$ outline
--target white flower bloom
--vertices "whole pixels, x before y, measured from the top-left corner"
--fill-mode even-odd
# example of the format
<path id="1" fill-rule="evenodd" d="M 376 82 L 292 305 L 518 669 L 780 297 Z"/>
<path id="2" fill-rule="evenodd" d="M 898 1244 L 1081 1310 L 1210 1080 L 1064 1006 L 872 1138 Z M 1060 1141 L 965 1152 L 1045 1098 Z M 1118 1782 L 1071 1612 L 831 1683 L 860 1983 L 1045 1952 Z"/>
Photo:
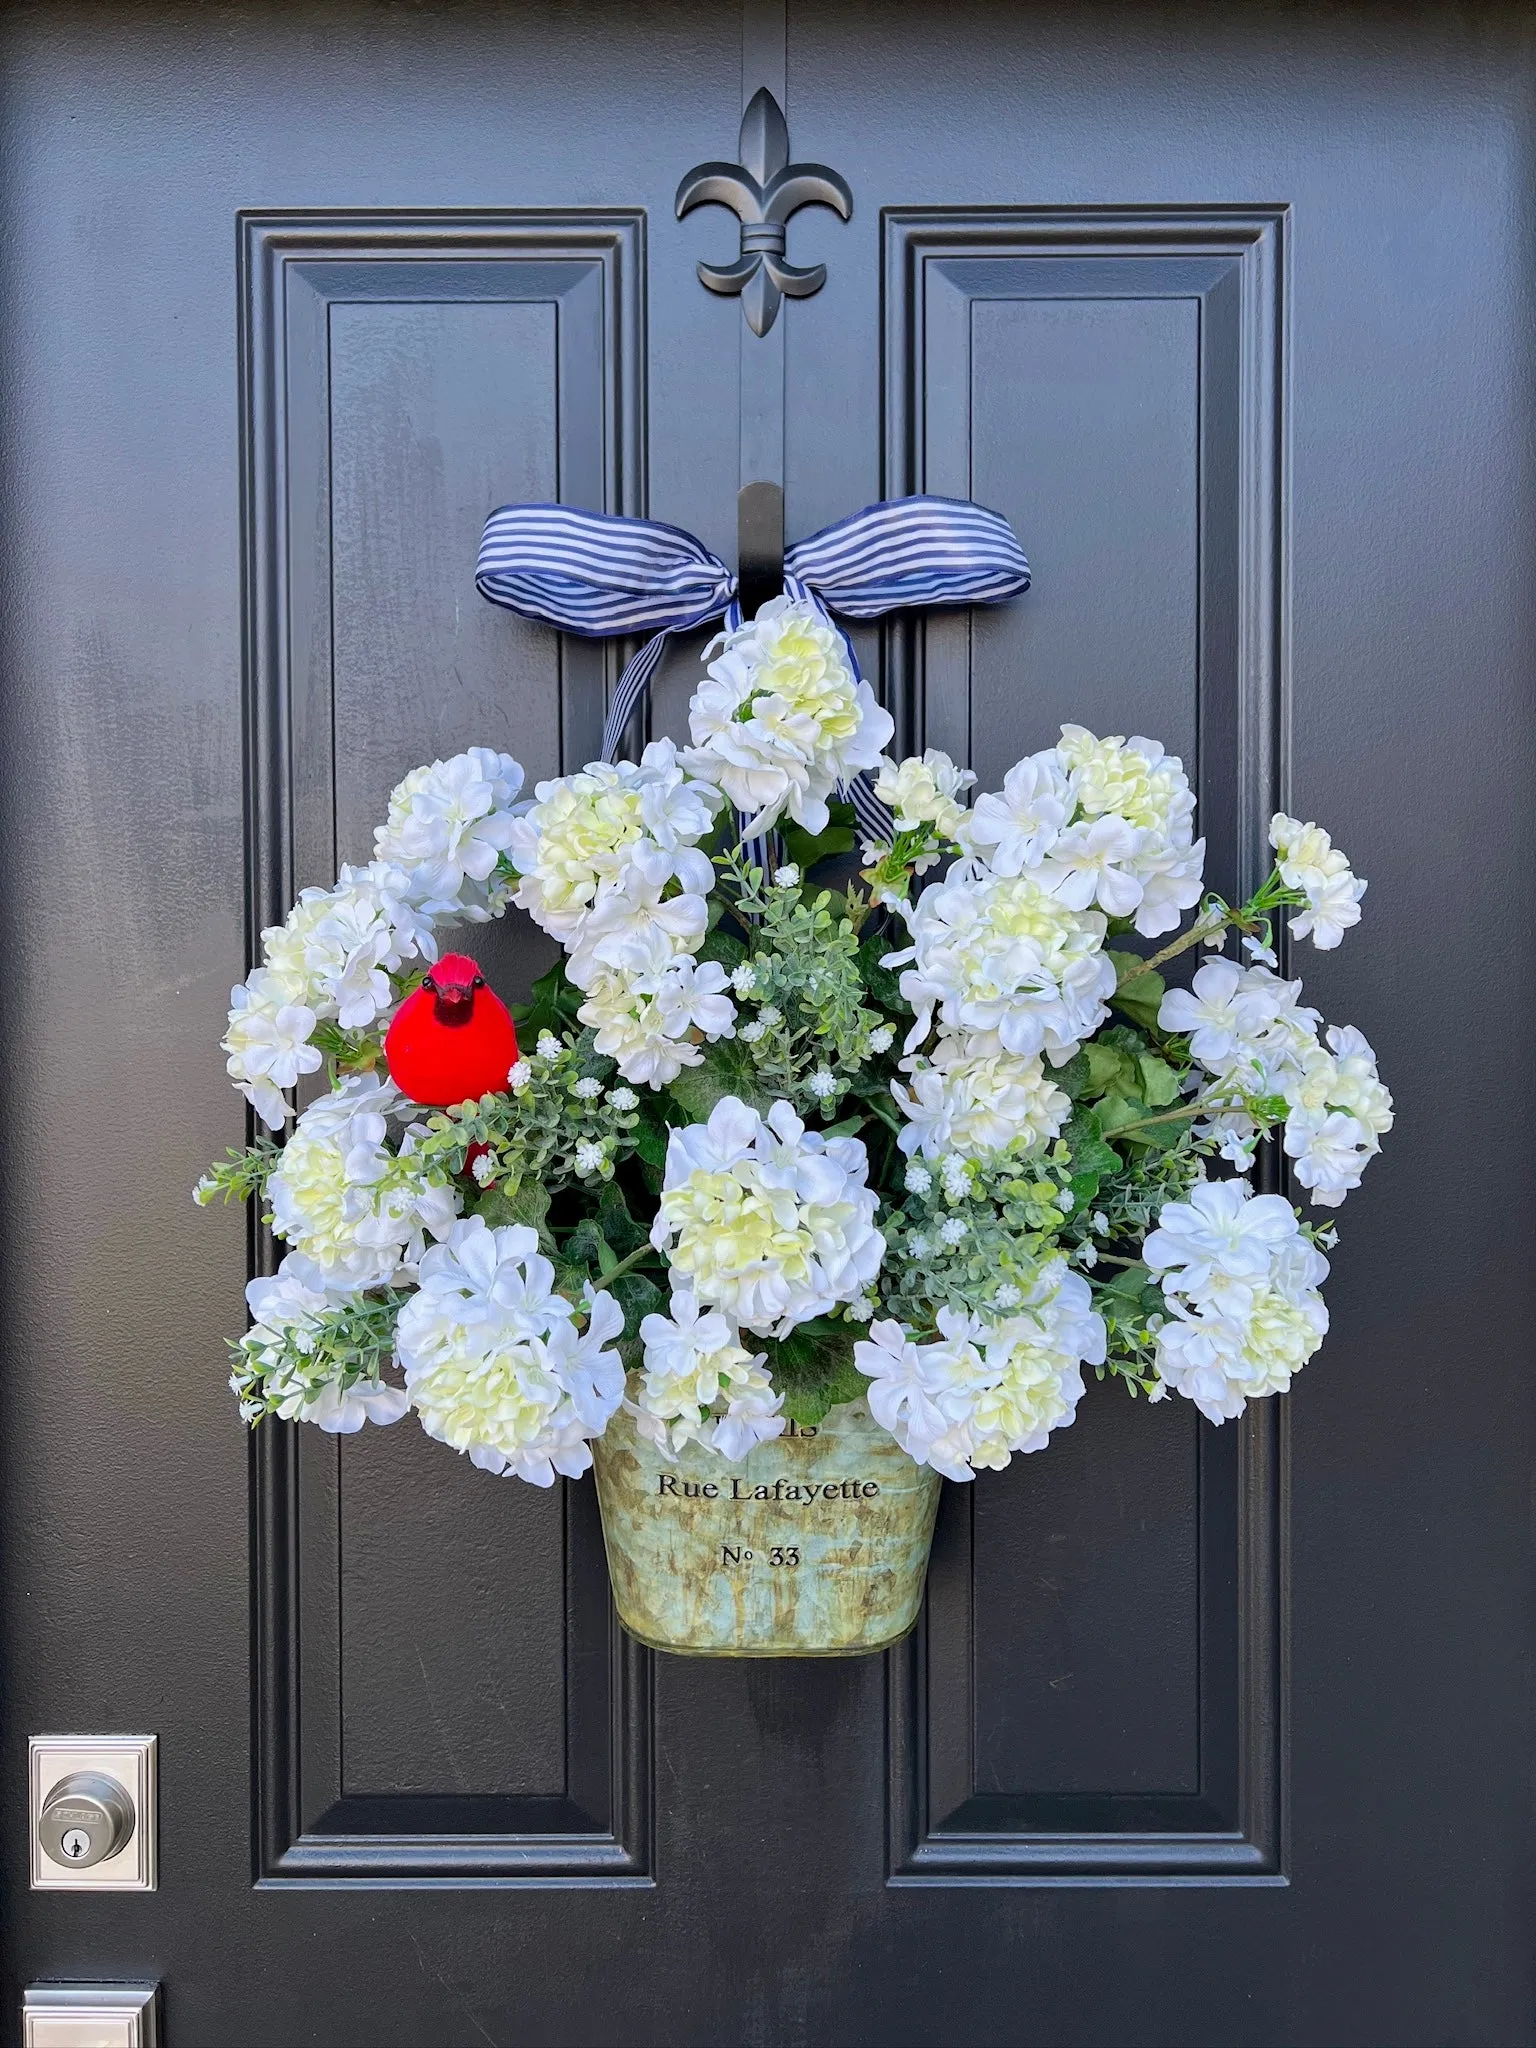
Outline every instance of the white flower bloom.
<path id="1" fill-rule="evenodd" d="M 883 757 L 875 784 L 875 795 L 893 811 L 898 830 L 910 831 L 931 823 L 940 836 L 954 841 L 967 816 L 958 798 L 977 781 L 973 771 L 959 768 L 943 750 L 930 748 L 920 757 L 909 757 L 898 764 Z"/>
<path id="2" fill-rule="evenodd" d="M 944 1219 L 939 1228 L 939 1237 L 945 1245 L 952 1247 L 964 1242 L 969 1233 L 969 1226 L 963 1218 L 951 1217 Z"/>
<path id="3" fill-rule="evenodd" d="M 1061 1064 L 1106 1020 L 1116 972 L 1102 950 L 1107 921 L 1098 911 L 1073 911 L 1035 875 L 997 876 L 978 861 L 957 863 L 942 882 L 928 889 L 906 913 L 913 944 L 909 951 L 886 956 L 886 966 L 914 963 L 901 977 L 900 988 L 918 1016 L 906 1044 L 913 1050 L 928 1035 L 936 1006 L 944 1025 L 956 1033 L 996 1033 L 1003 1048 L 1016 1055 L 1048 1054 Z"/>
<path id="4" fill-rule="evenodd" d="M 1202 1300 L 1244 1302 L 1270 1273 L 1278 1249 L 1298 1241 L 1299 1224 L 1294 1208 L 1279 1195 L 1255 1195 L 1244 1180 L 1199 1183 L 1184 1202 L 1167 1202 L 1143 1247 L 1143 1257 L 1150 1270 L 1161 1275 L 1165 1294 L 1177 1293 Z"/>
<path id="5" fill-rule="evenodd" d="M 952 1153 L 940 1160 L 940 1174 L 946 1198 L 953 1204 L 967 1198 L 971 1187 L 971 1177 L 966 1160 L 960 1154 Z"/>
<path id="6" fill-rule="evenodd" d="M 845 1320 L 861 1324 L 869 1323 L 874 1316 L 878 1304 L 872 1297 L 866 1296 L 856 1301 L 846 1304 L 844 1310 Z"/>
<path id="7" fill-rule="evenodd" d="M 1018 1306 L 1022 1300 L 1021 1290 L 1011 1282 L 1006 1282 L 996 1288 L 992 1297 L 994 1305 L 1001 1309 L 1010 1309 Z"/>
<path id="8" fill-rule="evenodd" d="M 485 1188 L 493 1183 L 497 1175 L 497 1164 L 495 1158 L 488 1151 L 477 1155 L 472 1162 L 471 1171 L 474 1178 L 481 1188 Z"/>
<path id="9" fill-rule="evenodd" d="M 1299 1072 L 1285 1087 L 1291 1110 L 1285 1125 L 1284 1147 L 1295 1163 L 1294 1174 L 1317 1206 L 1339 1206 L 1346 1193 L 1358 1185 L 1365 1166 L 1380 1148 L 1380 1139 L 1393 1125 L 1392 1098 L 1378 1077 L 1374 1052 L 1362 1034 L 1352 1027 L 1331 1027 L 1327 1034 L 1328 1050 L 1312 1047 Z"/>
<path id="10" fill-rule="evenodd" d="M 879 1273 L 886 1242 L 873 1226 L 878 1197 L 867 1185 L 868 1157 L 860 1140 L 809 1133 L 787 1102 L 776 1102 L 765 1119 L 734 1097 L 724 1097 L 707 1122 L 671 1132 L 661 1199 L 651 1236 L 702 1303 L 721 1309 L 742 1326 L 762 1334 L 786 1335 L 795 1325 L 864 1294 Z"/>
<path id="11" fill-rule="evenodd" d="M 871 1411 L 910 1456 L 955 1479 L 969 1479 L 977 1468 L 1001 1468 L 1012 1455 L 1042 1449 L 1053 1429 L 1070 1423 L 1083 1393 L 1082 1363 L 1102 1364 L 1107 1344 L 1104 1324 L 1093 1308 L 1089 1286 L 1059 1255 L 1046 1260 L 1017 1313 L 995 1322 L 946 1308 L 938 1311 L 939 1340 L 919 1346 L 897 1322 L 875 1323 L 870 1338 L 855 1345 L 855 1364 L 873 1382 L 868 1397 Z"/>
<path id="12" fill-rule="evenodd" d="M 765 1036 L 766 1028 L 759 1017 L 750 1021 L 740 1029 L 739 1035 L 744 1042 L 751 1044 L 755 1044 Z"/>
<path id="13" fill-rule="evenodd" d="M 603 1093 L 601 1081 L 592 1076 L 585 1076 L 578 1079 L 573 1086 L 572 1092 L 579 1100 L 596 1100 Z"/>
<path id="14" fill-rule="evenodd" d="M 1074 801 L 1067 772 L 1054 747 L 1021 760 L 1005 775 L 1002 793 L 979 796 L 968 819 L 969 840 L 976 853 L 998 875 L 1013 876 L 1040 865 L 1071 815 Z"/>
<path id="15" fill-rule="evenodd" d="M 1295 1212 L 1277 1196 L 1253 1196 L 1243 1181 L 1198 1186 L 1185 1204 L 1166 1204 L 1143 1250 L 1149 1268 L 1159 1273 L 1172 1316 L 1156 1333 L 1158 1370 L 1166 1386 L 1192 1400 L 1213 1423 L 1237 1417 L 1248 1400 L 1287 1389 L 1294 1375 L 1320 1345 L 1329 1323 L 1318 1289 L 1328 1270 L 1327 1261 L 1301 1235 Z"/>
<path id="16" fill-rule="evenodd" d="M 353 1290 L 337 1288 L 310 1259 L 290 1253 L 274 1275 L 251 1280 L 245 1291 L 253 1322 L 240 1343 L 242 1362 L 232 1374 L 231 1388 L 240 1398 L 242 1418 L 250 1422 L 271 1411 L 286 1419 L 312 1422 L 330 1433 L 353 1433 L 370 1420 L 381 1426 L 399 1419 L 410 1406 L 405 1392 L 382 1381 L 356 1380 L 346 1388 L 337 1379 L 317 1384 L 295 1361 L 312 1353 L 322 1318 Z M 262 1399 L 255 1396 L 254 1385 L 260 1385 Z"/>
<path id="17" fill-rule="evenodd" d="M 1134 913 L 1136 929 L 1149 938 L 1176 928 L 1182 912 L 1199 901 L 1203 886 L 1204 843 L 1193 839 L 1194 798 L 1181 764 L 1156 742 L 1141 737 L 1100 739 L 1080 726 L 1065 725 L 1058 752 L 1070 774 L 1072 793 L 1082 821 L 1116 820 L 1141 835 L 1135 853 L 1120 855 L 1117 876 L 1099 884 L 1124 893 L 1124 881 L 1140 885 L 1140 899 Z"/>
<path id="18" fill-rule="evenodd" d="M 905 1168 L 904 1183 L 909 1191 L 922 1195 L 930 1191 L 932 1184 L 932 1176 L 929 1169 L 913 1159 Z"/>
<path id="19" fill-rule="evenodd" d="M 718 962 L 697 963 L 690 955 L 672 953 L 662 935 L 653 935 L 647 957 L 638 951 L 630 955 L 633 961 L 647 960 L 641 972 L 604 971 L 595 976 L 577 1016 L 595 1030 L 594 1049 L 615 1060 L 625 1080 L 660 1088 L 688 1066 L 699 1064 L 703 1055 L 690 1036 L 696 1030 L 711 1040 L 735 1035 L 735 1009 L 725 991 L 729 984 L 724 967 Z"/>
<path id="20" fill-rule="evenodd" d="M 601 1173 L 607 1162 L 607 1149 L 601 1141 L 582 1140 L 578 1142 L 574 1150 L 574 1167 L 577 1174 L 585 1177 Z"/>
<path id="21" fill-rule="evenodd" d="M 572 1305 L 554 1291 L 552 1265 L 538 1253 L 536 1231 L 519 1225 L 493 1230 L 479 1217 L 462 1220 L 421 1262 L 420 1289 L 400 1309 L 396 1344 L 410 1397 L 428 1434 L 467 1454 L 480 1470 L 512 1474 L 547 1487 L 557 1472 L 576 1477 L 592 1463 L 588 1440 L 601 1433 L 623 1397 L 624 1371 L 617 1353 L 607 1347 L 623 1330 L 623 1312 L 610 1295 L 587 1288 L 585 1333 L 578 1333 Z"/>
<path id="22" fill-rule="evenodd" d="M 878 1026 L 869 1034 L 868 1049 L 871 1054 L 880 1055 L 889 1050 L 894 1041 L 896 1035 L 894 1026 L 887 1023 Z"/>
<path id="23" fill-rule="evenodd" d="M 812 604 L 785 597 L 770 600 L 751 623 L 719 638 L 705 654 L 721 649 L 690 704 L 692 747 L 683 757 L 689 769 L 719 786 L 739 811 L 752 814 L 742 836 L 748 840 L 769 829 L 786 812 L 813 834 L 826 830 L 827 800 L 837 787 L 876 764 L 895 727 L 865 682 L 855 678 L 842 636 Z"/>
<path id="24" fill-rule="evenodd" d="M 823 1102 L 838 1092 L 840 1085 L 835 1075 L 827 1068 L 819 1068 L 810 1075 L 806 1084 L 811 1094 Z"/>
<path id="25" fill-rule="evenodd" d="M 611 1107 L 622 1114 L 627 1114 L 638 1106 L 638 1098 L 632 1090 L 624 1085 L 611 1090 L 609 1098 Z"/>
<path id="26" fill-rule="evenodd" d="M 509 1069 L 508 1084 L 513 1092 L 520 1093 L 532 1084 L 533 1070 L 530 1061 L 524 1056 L 520 1056 Z"/>
<path id="27" fill-rule="evenodd" d="M 799 866 L 787 862 L 776 869 L 772 878 L 774 886 L 786 889 L 798 888 L 801 878 Z"/>
<path id="28" fill-rule="evenodd" d="M 428 1234 L 441 1237 L 453 1226 L 458 1201 L 451 1187 L 420 1181 L 381 1192 L 379 1184 L 392 1164 L 385 1142 L 387 1117 L 403 1109 L 405 1100 L 391 1084 L 356 1075 L 303 1113 L 267 1185 L 275 1232 L 308 1257 L 331 1284 L 359 1288 L 412 1276 Z M 401 1145 L 402 1155 L 411 1152 L 409 1136 Z"/>
<path id="29" fill-rule="evenodd" d="M 1209 1072 L 1221 1078 L 1235 1077 L 1250 1094 L 1268 1092 L 1302 1061 L 1316 1040 L 1320 1014 L 1300 1004 L 1301 981 L 1285 982 L 1261 964 L 1245 968 L 1227 959 L 1210 959 L 1199 968 L 1190 990 L 1169 989 L 1160 1003 L 1158 1022 L 1163 1030 L 1189 1033 L 1191 1054 Z"/>
<path id="30" fill-rule="evenodd" d="M 545 1030 L 538 1035 L 535 1048 L 538 1056 L 547 1060 L 552 1060 L 558 1057 L 563 1049 L 561 1040 L 552 1032 Z"/>
<path id="31" fill-rule="evenodd" d="M 430 924 L 401 894 L 401 871 L 377 862 L 366 868 L 345 867 L 333 889 L 304 889 L 284 925 L 263 931 L 263 951 L 272 989 L 283 988 L 290 1002 L 306 1004 L 319 1018 L 336 1019 L 345 1029 L 364 1028 L 374 1023 L 395 1002 L 389 976 L 411 959 L 436 957 Z"/>
<path id="32" fill-rule="evenodd" d="M 1072 825 L 1058 834 L 1041 869 L 1041 876 L 1069 907 L 1083 911 L 1096 902 L 1111 917 L 1130 917 L 1139 907 L 1145 890 L 1135 868 L 1148 835 L 1114 814 Z"/>
<path id="33" fill-rule="evenodd" d="M 454 757 L 415 769 L 392 792 L 387 821 L 375 834 L 375 858 L 405 871 L 408 898 L 431 916 L 465 915 L 480 922 L 500 908 L 484 888 L 511 841 L 512 807 L 523 785 L 523 769 L 510 755 L 475 746 Z"/>
<path id="34" fill-rule="evenodd" d="M 673 1457 L 689 1441 L 699 1442 L 733 1460 L 783 1431 L 782 1394 L 775 1394 L 762 1351 L 752 1355 L 740 1346 L 730 1322 L 718 1312 L 701 1313 L 696 1297 L 684 1288 L 672 1295 L 669 1315 L 649 1314 L 641 1323 L 644 1363 L 632 1408 L 640 1434 Z"/>
<path id="35" fill-rule="evenodd" d="M 1360 901 L 1368 884 L 1351 873 L 1346 855 L 1332 846 L 1328 833 L 1314 823 L 1303 823 L 1278 812 L 1271 821 L 1269 837 L 1282 882 L 1307 896 L 1307 908 L 1291 917 L 1291 931 L 1296 938 L 1311 936 L 1314 946 L 1324 951 L 1338 947 L 1345 930 L 1360 922 Z"/>
<path id="36" fill-rule="evenodd" d="M 1034 1151 L 1056 1137 L 1072 1111 L 1069 1098 L 1049 1081 L 1040 1057 L 1011 1054 L 998 1040 L 942 1032 L 930 1056 L 909 1058 L 902 1064 L 911 1084 L 892 1083 L 892 1092 L 907 1121 L 897 1140 L 903 1152 L 937 1158 L 952 1152 L 971 1159 L 1019 1143 Z"/>
<path id="37" fill-rule="evenodd" d="M 782 1023 L 783 1019 L 782 1014 L 776 1006 L 770 1005 L 764 1005 L 759 1012 L 759 1020 L 766 1029 L 771 1029 Z"/>
<path id="38" fill-rule="evenodd" d="M 227 1073 L 270 1128 L 280 1129 L 288 1119 L 289 1107 L 283 1091 L 293 1087 L 301 1075 L 318 1070 L 323 1056 L 309 1041 L 318 1020 L 312 1008 L 286 999 L 283 986 L 269 970 L 259 968 L 246 983 L 232 989 L 228 1028 L 221 1044 L 227 1054 Z"/>
<path id="39" fill-rule="evenodd" d="M 675 857 L 692 848 L 711 828 L 719 795 L 705 783 L 686 778 L 674 744 L 660 739 L 647 747 L 640 763 L 590 763 L 580 773 L 539 783 L 532 806 L 513 821 L 509 851 L 521 878 L 513 900 L 550 934 L 565 941 L 575 938 L 603 883 L 620 884 L 640 843 Z"/>
<path id="40" fill-rule="evenodd" d="M 633 843 L 624 873 L 615 881 L 602 883 L 593 906 L 566 940 L 568 979 L 584 990 L 604 968 L 642 973 L 656 957 L 656 941 L 664 941 L 666 956 L 694 953 L 704 938 L 708 922 L 707 896 L 715 878 L 709 858 L 691 847 L 670 852 L 647 840 Z M 683 885 L 680 893 L 670 893 L 675 879 Z"/>
<path id="41" fill-rule="evenodd" d="M 756 970 L 750 962 L 743 961 L 732 970 L 730 978 L 732 986 L 738 997 L 750 996 L 756 986 L 757 977 Z"/>

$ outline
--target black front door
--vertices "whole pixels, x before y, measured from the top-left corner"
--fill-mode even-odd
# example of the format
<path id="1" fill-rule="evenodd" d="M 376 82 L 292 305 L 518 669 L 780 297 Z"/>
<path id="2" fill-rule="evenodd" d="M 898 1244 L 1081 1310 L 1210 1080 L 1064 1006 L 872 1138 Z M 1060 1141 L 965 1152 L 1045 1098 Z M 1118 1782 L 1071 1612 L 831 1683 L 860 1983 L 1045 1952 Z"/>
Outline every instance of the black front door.
<path id="1" fill-rule="evenodd" d="M 1531 854 L 1530 187 L 1536 54 L 1522 7 L 814 5 L 683 6 L 39 4 L 6 24 L 3 350 L 5 1095 L 3 1490 L 8 2026 L 28 1982 L 159 1978 L 171 2048 L 478 2048 L 478 2044 L 1510 2043 L 1529 2039 L 1528 1556 L 1529 950 L 1518 927 Z M 792 539 L 887 494 L 971 495 L 1009 515 L 1036 569 L 1022 604 L 862 639 L 906 746 L 943 745 L 990 783 L 1066 720 L 1159 738 L 1198 769 L 1215 886 L 1241 885 L 1277 805 L 1330 822 L 1372 882 L 1363 929 L 1310 977 L 1322 1009 L 1368 1029 L 1400 1107 L 1391 1148 L 1344 1214 L 1328 1344 L 1291 1397 L 1228 1429 L 1097 1386 L 1050 1450 L 946 1495 L 920 1632 L 885 1659 L 745 1665 L 648 1656 L 613 1627 L 590 1480 L 548 1493 L 477 1473 L 412 1430 L 246 1442 L 223 1382 L 251 1247 L 239 1218 L 198 1215 L 188 1190 L 242 1127 L 215 1048 L 252 931 L 367 848 L 392 783 L 412 764 L 483 741 L 545 776 L 594 754 L 617 653 L 526 625 L 474 595 L 474 546 L 491 506 L 532 497 L 664 517 L 733 556 L 738 485 L 782 465 Z M 25 1737 L 72 1729 L 155 1731 L 161 1755 L 160 1889 L 92 1897 L 26 1890 Z M 737 253 L 727 215 L 673 216 L 677 180 L 701 158 L 732 158 L 745 96 L 772 82 L 795 148 L 848 180 L 854 216 L 797 215 L 788 253 L 829 276 L 762 338 L 694 270 Z M 547 963 L 548 943 L 509 918 L 485 954 L 510 993 Z M 655 690 L 654 727 L 678 731 L 701 641 L 679 646 Z"/>

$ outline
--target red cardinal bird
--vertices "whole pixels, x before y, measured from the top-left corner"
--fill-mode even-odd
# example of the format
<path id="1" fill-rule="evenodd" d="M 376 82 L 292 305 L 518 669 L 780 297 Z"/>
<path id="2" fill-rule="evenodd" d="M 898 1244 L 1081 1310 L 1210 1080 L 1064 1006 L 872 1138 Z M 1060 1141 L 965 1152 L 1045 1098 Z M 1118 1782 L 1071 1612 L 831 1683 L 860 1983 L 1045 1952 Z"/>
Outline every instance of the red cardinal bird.
<path id="1" fill-rule="evenodd" d="M 444 1107 L 507 1089 L 509 1069 L 519 1056 L 515 1030 L 508 1009 L 488 987 L 474 959 L 450 953 L 437 961 L 420 987 L 402 1004 L 385 1037 L 384 1052 L 390 1076 L 408 1099 L 423 1105 Z"/>

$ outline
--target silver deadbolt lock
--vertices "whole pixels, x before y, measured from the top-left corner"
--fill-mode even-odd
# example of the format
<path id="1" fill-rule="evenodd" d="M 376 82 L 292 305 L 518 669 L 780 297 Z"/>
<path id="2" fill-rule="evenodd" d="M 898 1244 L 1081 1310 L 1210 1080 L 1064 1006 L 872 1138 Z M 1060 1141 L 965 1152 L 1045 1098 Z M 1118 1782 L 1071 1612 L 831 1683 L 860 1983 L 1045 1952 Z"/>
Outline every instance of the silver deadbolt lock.
<path id="1" fill-rule="evenodd" d="M 52 1862 L 66 1868 L 86 1869 L 118 1853 L 131 1839 L 136 1819 L 132 1797 L 120 1782 L 99 1772 L 74 1772 L 58 1781 L 47 1795 L 38 1822 L 38 1839 L 44 1853 Z"/>

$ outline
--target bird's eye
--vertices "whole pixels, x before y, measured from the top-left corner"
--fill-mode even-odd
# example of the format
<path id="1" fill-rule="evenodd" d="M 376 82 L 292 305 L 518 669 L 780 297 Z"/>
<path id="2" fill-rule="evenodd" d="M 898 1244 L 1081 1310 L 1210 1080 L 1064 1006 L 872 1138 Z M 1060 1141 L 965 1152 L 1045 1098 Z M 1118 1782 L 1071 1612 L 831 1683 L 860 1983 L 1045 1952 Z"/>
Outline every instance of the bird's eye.
<path id="1" fill-rule="evenodd" d="M 436 994 L 439 992 L 437 984 L 429 977 L 424 979 L 422 986 L 424 990 Z"/>
<path id="2" fill-rule="evenodd" d="M 486 985 L 484 977 L 480 975 L 476 975 L 473 980 L 471 985 L 473 989 L 478 989 Z"/>

